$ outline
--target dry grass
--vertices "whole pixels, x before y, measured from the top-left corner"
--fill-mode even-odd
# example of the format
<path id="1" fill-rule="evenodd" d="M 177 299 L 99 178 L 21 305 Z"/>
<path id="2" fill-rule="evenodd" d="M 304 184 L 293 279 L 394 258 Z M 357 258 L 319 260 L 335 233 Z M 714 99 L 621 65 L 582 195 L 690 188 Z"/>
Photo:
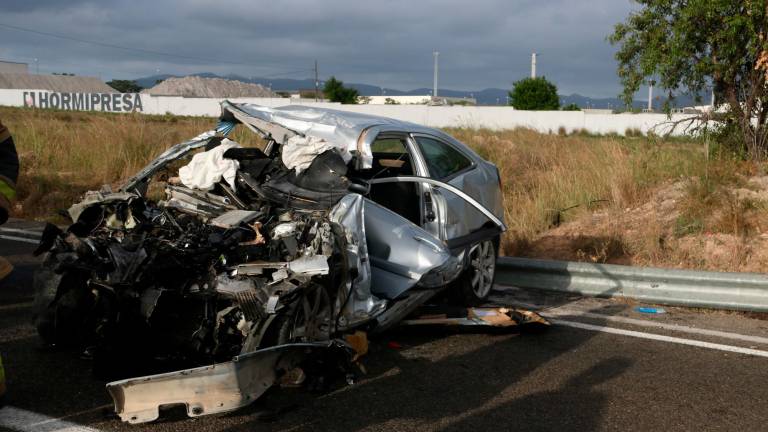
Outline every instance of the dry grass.
<path id="1" fill-rule="evenodd" d="M 100 188 L 103 184 L 117 185 L 145 166 L 151 160 L 170 146 L 195 136 L 215 125 L 214 119 L 204 118 L 181 118 L 169 116 L 149 116 L 138 114 L 127 114 L 123 115 L 49 111 L 13 108 L 0 108 L 0 118 L 13 134 L 20 157 L 21 171 L 18 186 L 19 200 L 14 213 L 16 217 L 49 218 L 58 210 L 69 207 L 84 191 Z"/>
<path id="2" fill-rule="evenodd" d="M 543 135 L 522 130 L 497 133 L 473 130 L 451 130 L 453 134 L 469 144 L 500 167 L 504 181 L 506 219 L 510 227 L 504 238 L 504 250 L 507 254 L 542 258 L 727 271 L 768 272 L 768 163 L 743 161 L 724 155 L 706 157 L 705 144 L 697 141 L 665 140 L 634 137 L 603 137 Z"/>
<path id="3" fill-rule="evenodd" d="M 502 246 L 506 254 L 548 258 L 700 268 L 768 270 L 768 253 L 756 239 L 768 240 L 768 214 L 764 203 L 768 202 L 768 169 L 764 166 L 719 157 L 708 162 L 702 142 L 632 137 L 542 134 L 525 129 L 499 132 L 473 129 L 452 129 L 447 131 L 499 166 L 502 178 L 508 230 Z M 86 190 L 97 189 L 104 184 L 118 185 L 168 147 L 214 127 L 214 119 L 44 111 L 0 107 L 0 117 L 15 136 L 22 166 L 15 216 L 50 220 L 58 209 L 66 208 Z M 235 139 L 246 145 L 258 144 L 253 134 L 240 128 Z M 672 198 L 660 198 L 660 191 L 674 189 Z M 763 178 L 765 183 L 753 184 L 748 178 Z"/>
<path id="4" fill-rule="evenodd" d="M 644 201 L 654 187 L 666 181 L 700 175 L 704 166 L 705 155 L 702 146 L 691 142 L 649 140 L 641 137 L 602 137 L 546 135 L 527 130 L 497 132 L 485 130 L 454 129 L 449 132 L 478 151 L 483 157 L 496 163 L 502 174 L 507 221 L 510 229 L 505 238 L 504 249 L 509 254 L 524 253 L 533 239 L 554 225 L 583 216 L 599 208 L 623 209 Z M 617 253 L 617 237 L 622 227 L 616 227 L 615 232 L 608 232 L 601 244 L 585 246 L 584 254 L 605 256 Z"/>

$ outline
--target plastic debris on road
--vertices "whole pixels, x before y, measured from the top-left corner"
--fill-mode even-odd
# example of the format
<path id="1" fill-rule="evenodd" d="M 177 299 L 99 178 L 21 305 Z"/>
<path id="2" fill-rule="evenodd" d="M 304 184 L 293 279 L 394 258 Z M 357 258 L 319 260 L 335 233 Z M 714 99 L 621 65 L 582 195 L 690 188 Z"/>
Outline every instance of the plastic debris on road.
<path id="1" fill-rule="evenodd" d="M 662 314 L 666 313 L 666 310 L 662 308 L 646 307 L 637 307 L 634 311 L 646 314 Z"/>
<path id="2" fill-rule="evenodd" d="M 524 309 L 500 307 L 485 308 L 479 307 L 467 308 L 445 307 L 433 307 L 422 310 L 423 314 L 403 321 L 400 325 L 445 325 L 468 326 L 513 327 L 535 324 L 549 326 L 549 322 L 537 313 Z"/>
<path id="3" fill-rule="evenodd" d="M 353 362 L 359 360 L 363 356 L 368 353 L 368 344 L 369 346 L 367 335 L 364 331 L 357 331 L 355 332 L 344 336 L 345 341 L 351 346 L 355 353 L 352 359 Z"/>

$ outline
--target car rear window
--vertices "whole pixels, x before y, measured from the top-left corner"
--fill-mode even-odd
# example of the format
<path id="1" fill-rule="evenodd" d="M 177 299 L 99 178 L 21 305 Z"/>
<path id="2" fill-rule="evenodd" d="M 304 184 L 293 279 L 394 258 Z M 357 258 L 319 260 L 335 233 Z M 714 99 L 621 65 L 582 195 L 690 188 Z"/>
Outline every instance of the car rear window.
<path id="1" fill-rule="evenodd" d="M 416 140 L 424 158 L 431 177 L 437 179 L 444 179 L 472 165 L 471 161 L 459 151 L 450 145 L 438 140 L 421 136 L 416 136 Z"/>

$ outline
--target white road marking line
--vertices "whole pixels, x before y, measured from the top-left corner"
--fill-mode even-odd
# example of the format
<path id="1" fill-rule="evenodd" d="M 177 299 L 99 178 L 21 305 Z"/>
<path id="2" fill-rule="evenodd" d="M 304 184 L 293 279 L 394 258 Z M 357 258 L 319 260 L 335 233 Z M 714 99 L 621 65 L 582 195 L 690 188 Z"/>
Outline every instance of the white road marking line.
<path id="1" fill-rule="evenodd" d="M 695 340 L 641 332 L 589 324 L 578 322 L 555 319 L 553 323 L 559 325 L 581 329 L 608 333 L 626 336 L 672 343 L 723 351 L 764 357 L 768 358 L 768 351 L 759 350 Z"/>
<path id="2" fill-rule="evenodd" d="M 91 413 L 101 411 L 108 408 L 112 408 L 115 406 L 111 404 L 108 404 L 100 406 L 88 410 L 80 411 L 75 413 L 69 414 L 56 418 L 50 418 L 46 420 L 31 424 L 30 426 L 37 426 L 59 421 L 64 419 Z"/>
<path id="3" fill-rule="evenodd" d="M 0 239 L 10 240 L 13 241 L 24 242 L 34 244 L 36 245 L 40 243 L 39 240 L 35 240 L 28 238 L 12 236 L 4 235 L 0 234 Z"/>
<path id="4" fill-rule="evenodd" d="M 0 232 L 7 232 L 23 234 L 35 237 L 41 237 L 42 235 L 42 231 L 31 230 L 27 229 L 10 228 L 4 227 L 0 227 Z"/>
<path id="5" fill-rule="evenodd" d="M 638 326 L 651 327 L 686 333 L 697 334 L 744 341 L 763 344 L 768 344 L 768 338 L 758 336 L 744 335 L 736 333 L 696 328 L 687 326 L 636 319 L 626 317 L 592 313 L 579 310 L 565 309 L 556 308 L 542 313 L 545 317 L 571 316 L 576 317 L 585 317 L 625 323 Z"/>
<path id="6" fill-rule="evenodd" d="M 5 427 L 20 432 L 100 432 L 97 429 L 53 418 L 37 413 L 9 406 L 0 408 L 0 427 Z"/>

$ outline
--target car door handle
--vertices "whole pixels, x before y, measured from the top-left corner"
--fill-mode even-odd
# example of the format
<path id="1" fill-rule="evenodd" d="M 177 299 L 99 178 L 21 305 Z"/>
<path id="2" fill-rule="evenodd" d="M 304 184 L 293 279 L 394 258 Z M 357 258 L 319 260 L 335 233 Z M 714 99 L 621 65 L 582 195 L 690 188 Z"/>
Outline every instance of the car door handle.
<path id="1" fill-rule="evenodd" d="M 425 217 L 428 222 L 433 222 L 436 218 L 433 206 L 432 197 L 430 192 L 424 192 L 425 212 Z"/>

